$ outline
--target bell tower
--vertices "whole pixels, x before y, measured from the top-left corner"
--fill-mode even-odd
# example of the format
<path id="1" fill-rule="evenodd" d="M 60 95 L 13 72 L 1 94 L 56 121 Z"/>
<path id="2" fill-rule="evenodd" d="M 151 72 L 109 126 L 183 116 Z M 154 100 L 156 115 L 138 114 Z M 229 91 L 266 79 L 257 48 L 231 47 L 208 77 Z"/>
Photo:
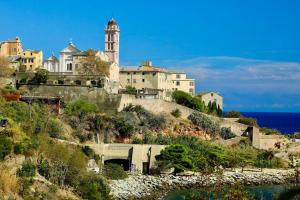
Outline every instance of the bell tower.
<path id="1" fill-rule="evenodd" d="M 118 25 L 116 21 L 112 18 L 108 23 L 104 30 L 105 32 L 105 52 L 108 57 L 109 57 L 109 61 L 110 61 L 119 65 L 119 40 L 120 30 Z"/>

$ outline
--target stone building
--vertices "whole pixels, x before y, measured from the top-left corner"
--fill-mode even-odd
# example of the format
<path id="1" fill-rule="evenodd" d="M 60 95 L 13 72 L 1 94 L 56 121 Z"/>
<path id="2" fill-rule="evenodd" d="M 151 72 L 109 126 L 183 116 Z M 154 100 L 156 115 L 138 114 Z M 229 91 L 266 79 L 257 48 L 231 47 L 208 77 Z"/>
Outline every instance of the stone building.
<path id="1" fill-rule="evenodd" d="M 203 102 L 204 100 L 205 105 L 208 105 L 210 101 L 211 103 L 216 102 L 217 107 L 218 105 L 223 111 L 223 97 L 217 93 L 215 92 L 203 92 L 198 95 L 202 100 Z"/>
<path id="2" fill-rule="evenodd" d="M 35 71 L 37 69 L 42 67 L 43 59 L 43 52 L 40 50 L 26 50 L 22 52 L 20 56 L 21 56 L 20 61 L 21 62 L 20 65 L 26 67 L 26 70 Z"/>
<path id="3" fill-rule="evenodd" d="M 190 94 L 194 94 L 195 88 L 194 79 L 187 79 L 185 72 L 174 72 L 164 69 L 157 67 L 152 66 L 152 62 L 148 61 L 149 62 L 142 63 L 142 65 L 138 67 L 132 67 L 122 68 L 120 71 L 120 84 L 122 88 L 126 88 L 126 86 L 131 86 L 136 88 L 138 97 L 142 98 L 151 99 L 155 98 L 158 99 L 171 100 L 172 91 L 181 90 L 188 93 L 194 91 Z M 180 77 L 176 76 L 179 74 L 181 75 Z M 181 84 L 177 84 L 178 80 Z M 194 84 L 190 84 L 191 81 Z"/>
<path id="4" fill-rule="evenodd" d="M 119 65 L 119 39 L 120 31 L 119 27 L 117 23 L 114 19 L 110 19 L 105 29 L 105 54 L 109 57 L 109 61 L 118 65 Z"/>
<path id="5" fill-rule="evenodd" d="M 20 55 L 23 50 L 22 47 L 21 41 L 19 37 L 17 37 L 14 39 L 1 42 L 0 43 L 0 56 L 7 57 L 11 56 L 15 56 Z"/>

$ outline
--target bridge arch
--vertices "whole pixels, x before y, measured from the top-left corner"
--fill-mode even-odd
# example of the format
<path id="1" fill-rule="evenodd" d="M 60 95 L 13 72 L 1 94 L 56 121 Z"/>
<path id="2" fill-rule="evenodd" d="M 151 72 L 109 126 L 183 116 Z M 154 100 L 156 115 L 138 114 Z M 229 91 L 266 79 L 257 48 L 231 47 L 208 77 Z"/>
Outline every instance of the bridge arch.
<path id="1" fill-rule="evenodd" d="M 130 164 L 131 166 L 130 160 L 126 159 L 109 159 L 104 161 L 104 165 L 112 163 L 115 164 L 120 165 L 125 171 L 129 171 L 130 169 Z"/>

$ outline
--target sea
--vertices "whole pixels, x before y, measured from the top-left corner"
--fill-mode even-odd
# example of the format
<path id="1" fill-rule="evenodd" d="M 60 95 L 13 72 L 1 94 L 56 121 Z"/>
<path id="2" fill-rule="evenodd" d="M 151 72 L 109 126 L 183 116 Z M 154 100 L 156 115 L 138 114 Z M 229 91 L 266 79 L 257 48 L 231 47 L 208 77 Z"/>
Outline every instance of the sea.
<path id="1" fill-rule="evenodd" d="M 242 112 L 242 114 L 246 117 L 256 118 L 260 127 L 266 127 L 276 129 L 280 131 L 281 133 L 285 134 L 289 134 L 297 132 L 300 132 L 300 113 L 296 113 L 276 112 Z"/>

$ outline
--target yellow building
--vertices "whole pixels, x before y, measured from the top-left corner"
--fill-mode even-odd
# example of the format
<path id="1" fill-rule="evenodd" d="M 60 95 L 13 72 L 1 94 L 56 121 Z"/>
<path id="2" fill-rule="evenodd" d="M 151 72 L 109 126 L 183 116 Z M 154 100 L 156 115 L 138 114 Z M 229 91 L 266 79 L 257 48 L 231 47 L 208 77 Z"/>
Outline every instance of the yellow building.
<path id="1" fill-rule="evenodd" d="M 35 71 L 37 69 L 42 67 L 43 59 L 43 52 L 40 50 L 26 50 L 21 53 L 21 66 L 26 66 L 26 70 Z"/>
<path id="2" fill-rule="evenodd" d="M 23 51 L 21 42 L 19 37 L 17 37 L 14 39 L 1 42 L 0 43 L 0 56 L 3 57 L 15 56 L 20 55 L 22 51 Z"/>
<path id="3" fill-rule="evenodd" d="M 137 89 L 138 97 L 143 98 L 157 98 L 171 101 L 171 96 L 173 91 L 177 90 L 181 90 L 188 93 L 194 95 L 195 88 L 194 79 L 186 79 L 186 74 L 183 72 L 174 72 L 164 69 L 157 67 L 152 66 L 152 63 L 148 61 L 144 63 L 138 67 L 124 68 L 120 69 L 120 84 L 122 88 L 129 86 L 135 87 Z M 176 74 L 181 74 L 180 78 L 176 78 Z M 180 84 L 178 86 L 176 81 L 180 81 Z"/>

